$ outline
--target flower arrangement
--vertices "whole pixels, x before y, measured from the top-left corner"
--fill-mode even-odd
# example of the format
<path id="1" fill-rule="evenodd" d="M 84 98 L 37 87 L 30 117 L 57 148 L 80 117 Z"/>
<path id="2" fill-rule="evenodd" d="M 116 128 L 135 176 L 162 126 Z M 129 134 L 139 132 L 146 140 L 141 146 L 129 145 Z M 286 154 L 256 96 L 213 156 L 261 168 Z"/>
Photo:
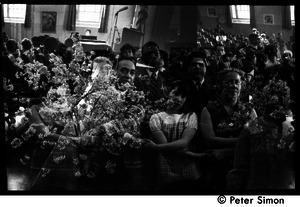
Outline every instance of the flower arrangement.
<path id="1" fill-rule="evenodd" d="M 244 127 L 245 124 L 252 118 L 253 106 L 251 103 L 247 102 L 243 103 L 238 103 L 237 110 L 234 111 L 230 117 L 217 125 L 217 127 L 216 131 L 217 131 L 220 133 L 229 132 L 233 132 Z M 232 134 L 234 133 L 230 133 L 228 134 Z"/>
<path id="2" fill-rule="evenodd" d="M 280 133 L 280 137 L 277 142 L 277 149 L 280 151 L 286 151 L 295 152 L 295 140 L 294 138 L 295 134 L 295 130 L 293 126 L 286 124 L 282 124 L 283 128 L 282 127 L 282 132 Z M 276 131 L 272 130 L 272 133 L 268 133 L 270 132 L 270 129 L 266 129 L 264 126 L 259 123 L 258 119 L 255 119 L 249 123 L 249 125 L 248 129 L 250 134 L 253 135 L 262 137 L 267 138 L 271 135 L 275 133 L 274 137 L 275 136 L 278 136 L 276 135 Z M 275 139 L 273 138 L 272 138 L 270 139 Z"/>
<path id="3" fill-rule="evenodd" d="M 275 121 L 279 128 L 279 132 L 280 137 L 277 145 L 278 149 L 283 150 L 295 151 L 295 143 L 294 136 L 295 130 L 293 126 L 287 124 L 286 117 L 286 113 L 289 108 L 290 103 L 294 102 L 290 98 L 290 90 L 285 81 L 274 79 L 269 80 L 268 84 L 264 86 L 259 82 L 252 85 L 251 91 L 252 97 L 251 101 L 253 104 L 255 109 L 260 115 L 264 115 L 265 117 Z M 258 123 L 258 120 L 254 120 L 249 124 L 249 128 L 250 134 L 255 135 L 262 135 L 266 137 L 268 134 L 268 130 Z"/>
<path id="4" fill-rule="evenodd" d="M 110 71 L 109 75 L 92 80 L 90 76 L 86 76 L 83 72 L 87 71 L 86 66 L 79 63 L 83 56 L 81 52 L 75 49 L 74 58 L 68 65 L 64 64 L 60 57 L 50 53 L 50 61 L 55 65 L 50 72 L 49 70 L 39 62 L 23 65 L 25 69 L 23 75 L 32 87 L 35 90 L 46 85 L 39 85 L 42 73 L 47 77 L 47 83 L 51 86 L 38 110 L 27 108 L 15 115 L 22 116 L 22 122 L 16 123 L 11 126 L 11 130 L 15 130 L 21 126 L 29 125 L 23 132 L 12 139 L 11 144 L 12 147 L 17 148 L 33 137 L 36 136 L 41 148 L 48 145 L 55 146 L 55 150 L 61 150 L 61 153 L 56 153 L 53 157 L 52 161 L 58 164 L 62 162 L 67 156 L 63 153 L 66 148 L 77 146 L 77 156 L 75 156 L 73 162 L 78 165 L 85 163 L 90 162 L 89 158 L 94 159 L 97 153 L 104 155 L 106 168 L 108 172 L 114 172 L 117 164 L 112 157 L 121 156 L 123 148 L 132 148 L 139 149 L 142 144 L 141 134 L 140 133 L 141 123 L 148 121 L 152 113 L 156 113 L 159 109 L 154 107 L 161 106 L 162 100 L 152 103 L 145 99 L 144 93 L 140 91 L 136 91 L 134 86 L 128 83 L 121 85 L 118 81 L 115 71 L 112 70 L 110 64 L 104 67 L 110 67 Z M 80 176 L 87 173 L 80 169 L 75 172 L 76 176 Z M 40 116 L 44 123 L 35 123 L 35 116 Z M 74 83 L 74 91 L 70 90 L 69 81 Z M 76 49 L 80 50 L 81 46 Z"/>
<path id="5" fill-rule="evenodd" d="M 290 99 L 290 90 L 285 81 L 274 79 L 269 80 L 268 84 L 261 89 L 261 91 L 258 87 L 254 87 L 252 93 L 252 98 L 251 102 L 253 103 L 255 110 L 259 113 L 257 114 L 266 115 L 274 119 L 282 122 L 285 120 L 285 116 L 286 110 L 290 109 L 289 108 L 289 104 L 293 102 Z"/>

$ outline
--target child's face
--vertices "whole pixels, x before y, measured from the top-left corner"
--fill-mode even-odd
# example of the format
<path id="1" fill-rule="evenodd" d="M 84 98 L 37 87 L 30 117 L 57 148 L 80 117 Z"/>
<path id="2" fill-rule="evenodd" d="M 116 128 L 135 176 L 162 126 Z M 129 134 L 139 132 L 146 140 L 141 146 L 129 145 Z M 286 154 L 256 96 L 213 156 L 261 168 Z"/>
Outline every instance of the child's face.
<path id="1" fill-rule="evenodd" d="M 169 98 L 167 103 L 168 105 L 168 109 L 173 111 L 177 111 L 178 110 L 182 107 L 186 100 L 186 98 L 181 96 L 182 95 L 176 94 L 177 88 L 173 89 L 169 94 Z"/>

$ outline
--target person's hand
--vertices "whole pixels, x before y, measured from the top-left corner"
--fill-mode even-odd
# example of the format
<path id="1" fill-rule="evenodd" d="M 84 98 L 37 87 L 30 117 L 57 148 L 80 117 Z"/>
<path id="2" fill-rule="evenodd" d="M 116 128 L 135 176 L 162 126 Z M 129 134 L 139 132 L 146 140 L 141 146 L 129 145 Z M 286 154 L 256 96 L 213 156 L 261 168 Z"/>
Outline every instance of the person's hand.
<path id="1" fill-rule="evenodd" d="M 218 160 L 220 160 L 230 157 L 233 152 L 233 150 L 231 149 L 214 149 L 216 150 L 212 150 L 211 152 L 214 157 Z"/>
<path id="2" fill-rule="evenodd" d="M 156 144 L 152 141 L 148 139 L 144 139 L 146 140 L 143 140 L 143 146 L 145 149 L 149 149 L 153 150 L 157 149 L 157 144 Z"/>

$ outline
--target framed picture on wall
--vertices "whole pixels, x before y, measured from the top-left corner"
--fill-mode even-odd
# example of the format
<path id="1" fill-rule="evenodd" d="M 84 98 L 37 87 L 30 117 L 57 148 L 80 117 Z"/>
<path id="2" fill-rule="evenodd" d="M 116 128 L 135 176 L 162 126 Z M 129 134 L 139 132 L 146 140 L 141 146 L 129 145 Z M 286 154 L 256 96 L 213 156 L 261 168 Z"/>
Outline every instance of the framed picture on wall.
<path id="1" fill-rule="evenodd" d="M 42 13 L 42 32 L 49 33 L 56 33 L 56 26 L 57 16 L 57 12 L 53 12 L 45 11 L 43 12 Z"/>
<path id="2" fill-rule="evenodd" d="M 264 14 L 263 16 L 264 24 L 268 24 L 273 25 L 274 23 L 274 15 L 270 14 Z"/>
<path id="3" fill-rule="evenodd" d="M 208 7 L 207 9 L 207 13 L 209 17 L 217 17 L 216 13 L 216 9 L 212 7 Z"/>

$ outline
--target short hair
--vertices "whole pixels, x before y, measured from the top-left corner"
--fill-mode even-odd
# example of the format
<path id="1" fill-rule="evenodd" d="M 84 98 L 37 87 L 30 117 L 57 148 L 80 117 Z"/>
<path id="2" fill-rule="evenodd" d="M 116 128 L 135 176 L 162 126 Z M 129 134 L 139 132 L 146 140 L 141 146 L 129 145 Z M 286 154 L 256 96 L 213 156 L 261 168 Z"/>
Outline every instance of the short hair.
<path id="1" fill-rule="evenodd" d="M 250 43 L 254 43 L 254 41 L 256 41 L 259 37 L 259 35 L 254 33 L 251 33 L 249 36 L 249 41 Z"/>
<path id="2" fill-rule="evenodd" d="M 142 55 L 145 51 L 145 48 L 150 47 L 158 47 L 156 48 L 160 49 L 158 44 L 156 42 L 152 41 L 149 41 L 145 43 L 142 47 Z"/>
<path id="3" fill-rule="evenodd" d="M 40 47 L 40 45 L 39 38 L 37 36 L 33 36 L 31 39 L 32 43 L 34 47 Z"/>
<path id="4" fill-rule="evenodd" d="M 58 39 L 57 39 L 53 37 L 46 37 L 44 41 L 44 48 L 50 52 L 52 52 L 56 50 L 57 48 L 58 43 Z"/>
<path id="5" fill-rule="evenodd" d="M 199 51 L 197 52 L 192 52 L 188 54 L 187 59 L 188 64 L 191 63 L 194 58 L 199 58 L 203 59 L 203 62 L 206 57 L 206 54 L 204 50 L 204 53 Z"/>
<path id="6" fill-rule="evenodd" d="M 32 45 L 31 41 L 27 38 L 24 38 L 21 43 L 24 51 L 29 50 L 31 49 Z"/>
<path id="7" fill-rule="evenodd" d="M 64 42 L 67 47 L 72 47 L 74 43 L 74 41 L 70 38 L 65 39 L 65 42 Z"/>
<path id="8" fill-rule="evenodd" d="M 220 46 L 225 48 L 225 45 L 223 43 L 219 42 L 214 46 L 214 50 L 218 49 L 216 48 Z"/>
<path id="9" fill-rule="evenodd" d="M 192 106 L 192 102 L 193 98 L 192 96 L 190 84 L 189 86 L 188 82 L 180 80 L 176 80 L 172 83 L 171 88 L 171 90 L 170 91 L 176 88 L 175 95 L 179 95 L 186 99 L 185 103 L 183 105 L 179 110 L 179 113 L 189 113 L 193 112 Z"/>
<path id="10" fill-rule="evenodd" d="M 136 66 L 136 59 L 133 57 L 122 57 L 124 56 L 120 57 L 117 59 L 116 70 L 118 70 L 119 62 L 123 60 L 128 60 L 132 62 L 133 62 L 134 66 Z"/>
<path id="11" fill-rule="evenodd" d="M 268 44 L 270 45 L 266 45 L 264 49 L 264 53 L 269 57 L 276 56 L 278 51 L 277 46 L 274 44 Z"/>
<path id="12" fill-rule="evenodd" d="M 122 53 L 126 50 L 130 50 L 134 53 L 135 53 L 135 49 L 131 44 L 127 43 L 125 44 L 120 48 L 120 52 Z"/>
<path id="13" fill-rule="evenodd" d="M 8 52 L 13 53 L 18 49 L 18 45 L 16 41 L 13 39 L 9 39 L 6 43 L 6 47 Z"/>

